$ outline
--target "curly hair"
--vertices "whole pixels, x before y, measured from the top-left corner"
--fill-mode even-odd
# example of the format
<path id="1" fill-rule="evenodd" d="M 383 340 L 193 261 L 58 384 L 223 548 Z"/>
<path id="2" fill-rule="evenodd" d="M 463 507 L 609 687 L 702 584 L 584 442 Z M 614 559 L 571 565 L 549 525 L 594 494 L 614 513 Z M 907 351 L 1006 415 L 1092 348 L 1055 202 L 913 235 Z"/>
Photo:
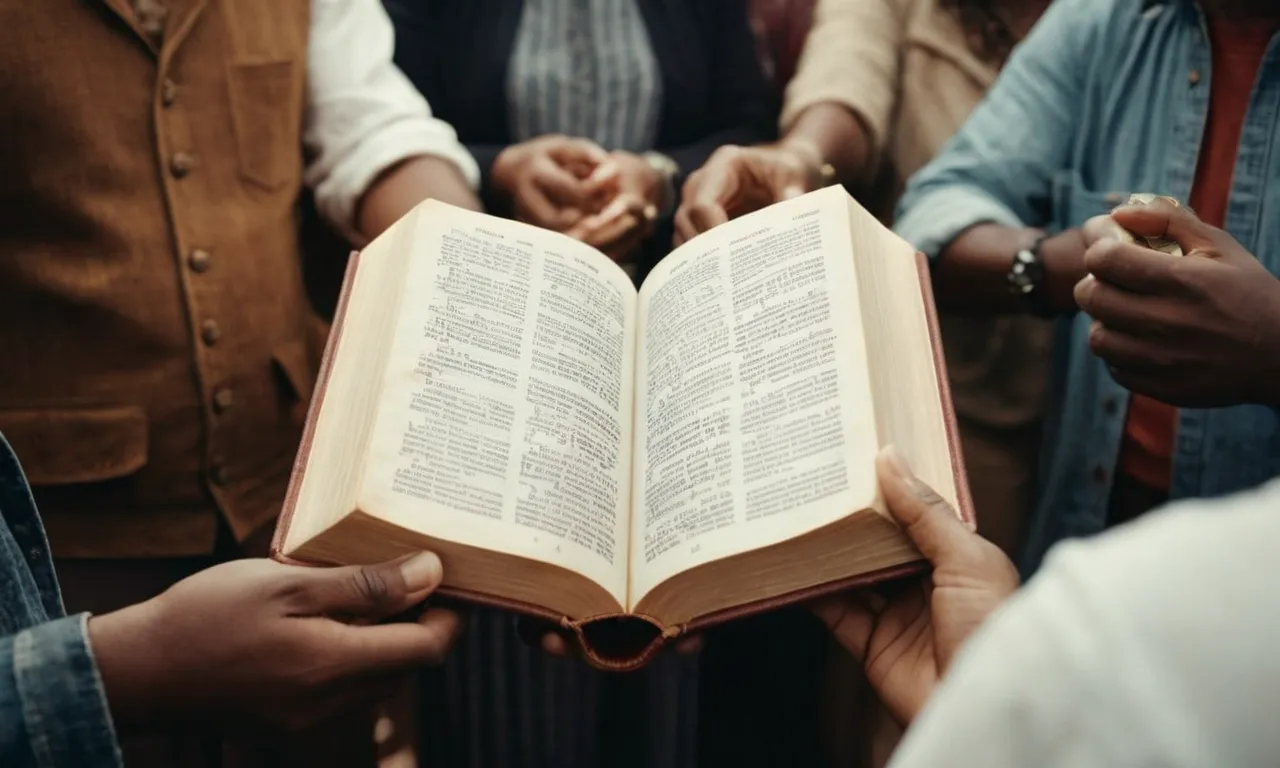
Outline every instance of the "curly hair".
<path id="1" fill-rule="evenodd" d="M 950 12 L 956 17 L 966 35 L 966 42 L 973 53 L 983 60 L 997 67 L 1002 67 L 1014 47 L 1018 43 L 1018 39 L 1005 21 L 995 12 L 992 0 L 940 0 L 941 7 Z"/>

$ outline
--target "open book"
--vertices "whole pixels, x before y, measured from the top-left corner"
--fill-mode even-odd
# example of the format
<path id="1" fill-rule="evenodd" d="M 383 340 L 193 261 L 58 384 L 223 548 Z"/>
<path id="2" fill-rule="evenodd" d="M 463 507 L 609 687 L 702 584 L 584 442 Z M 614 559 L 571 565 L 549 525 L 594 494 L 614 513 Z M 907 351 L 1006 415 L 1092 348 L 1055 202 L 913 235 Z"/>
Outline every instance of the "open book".
<path id="1" fill-rule="evenodd" d="M 577 630 L 590 659 L 604 667 L 629 668 L 644 662 L 664 640 L 716 621 L 921 568 L 920 556 L 884 512 L 873 464 L 879 448 L 893 442 L 921 476 L 967 517 L 970 513 L 923 259 L 837 186 L 771 206 L 695 238 L 661 261 L 638 292 L 622 269 L 600 253 L 564 235 L 434 202 L 422 204 L 354 257 L 275 543 L 276 557 L 319 565 L 375 562 L 427 547 L 442 556 L 447 593 L 546 616 Z"/>

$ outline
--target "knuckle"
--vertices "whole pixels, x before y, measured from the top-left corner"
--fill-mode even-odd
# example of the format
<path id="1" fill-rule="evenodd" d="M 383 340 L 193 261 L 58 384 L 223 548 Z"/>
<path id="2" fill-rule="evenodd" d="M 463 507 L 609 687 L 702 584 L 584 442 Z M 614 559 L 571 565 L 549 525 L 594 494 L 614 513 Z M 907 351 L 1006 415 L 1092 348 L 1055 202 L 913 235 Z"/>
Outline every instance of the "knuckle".
<path id="1" fill-rule="evenodd" d="M 717 149 L 712 155 L 712 159 L 722 162 L 732 163 L 742 157 L 744 151 L 742 147 L 737 145 L 726 145 Z"/>
<path id="2" fill-rule="evenodd" d="M 295 578 L 281 580 L 276 586 L 271 597 L 282 604 L 291 612 L 307 612 L 315 605 L 315 597 L 313 587 L 306 581 Z"/>
<path id="3" fill-rule="evenodd" d="M 1101 351 L 1105 348 L 1107 339 L 1107 329 L 1100 323 L 1095 321 L 1090 326 L 1088 337 L 1088 341 L 1091 349 L 1096 353 Z"/>
<path id="4" fill-rule="evenodd" d="M 1110 237 L 1106 237 L 1095 242 L 1086 249 L 1084 260 L 1086 268 L 1091 272 L 1105 272 L 1111 269 L 1115 262 L 1117 253 L 1123 242 Z"/>
<path id="5" fill-rule="evenodd" d="M 1206 293 L 1205 282 L 1205 277 L 1203 269 L 1204 263 L 1194 259 L 1184 257 L 1175 260 L 1169 267 L 1169 277 L 1173 284 L 1185 293 L 1191 296 L 1202 296 Z"/>
<path id="6" fill-rule="evenodd" d="M 1086 221 L 1082 228 L 1087 246 L 1092 246 L 1112 231 L 1115 226 L 1114 222 L 1109 215 L 1099 215 L 1091 218 Z"/>
<path id="7" fill-rule="evenodd" d="M 936 510 L 950 514 L 954 514 L 952 507 L 937 491 L 927 484 L 917 480 L 912 483 L 913 493 L 920 504 L 932 510 Z"/>
<path id="8" fill-rule="evenodd" d="M 351 586 L 357 597 L 373 604 L 381 604 L 387 602 L 392 596 L 392 587 L 382 569 L 370 567 L 361 567 L 354 572 L 351 581 Z"/>

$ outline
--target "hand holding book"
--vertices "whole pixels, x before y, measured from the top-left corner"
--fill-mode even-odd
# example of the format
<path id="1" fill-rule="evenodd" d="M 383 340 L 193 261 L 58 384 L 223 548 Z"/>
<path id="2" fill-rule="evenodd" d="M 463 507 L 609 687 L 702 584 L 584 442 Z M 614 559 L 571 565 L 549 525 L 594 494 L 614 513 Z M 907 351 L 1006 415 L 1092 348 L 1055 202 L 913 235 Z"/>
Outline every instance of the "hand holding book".
<path id="1" fill-rule="evenodd" d="M 902 724 L 908 724 L 924 705 L 965 640 L 1020 585 L 1017 570 L 999 548 L 962 523 L 949 503 L 913 474 L 903 457 L 890 446 L 878 457 L 877 470 L 888 510 L 934 569 L 917 582 L 894 586 L 891 598 L 870 589 L 827 598 L 815 604 L 814 609 L 844 647 L 865 664 L 867 677 L 887 709 Z"/>

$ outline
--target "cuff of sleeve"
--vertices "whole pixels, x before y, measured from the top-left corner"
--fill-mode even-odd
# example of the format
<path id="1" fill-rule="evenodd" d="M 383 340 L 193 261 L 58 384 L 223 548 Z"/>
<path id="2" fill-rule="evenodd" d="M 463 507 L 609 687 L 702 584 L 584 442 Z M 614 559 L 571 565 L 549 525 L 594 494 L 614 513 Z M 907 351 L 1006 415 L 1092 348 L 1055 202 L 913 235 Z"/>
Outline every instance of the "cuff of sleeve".
<path id="1" fill-rule="evenodd" d="M 88 640 L 87 628 L 88 614 L 79 614 L 35 626 L 18 633 L 13 640 L 13 673 L 33 754 L 41 768 L 57 768 L 79 766 L 118 766 L 122 764 L 104 688 Z"/>
<path id="2" fill-rule="evenodd" d="M 380 131 L 375 140 L 366 141 L 315 189 L 317 205 L 322 215 L 353 243 L 362 244 L 366 239 L 355 227 L 355 214 L 361 198 L 377 178 L 388 169 L 403 161 L 420 156 L 433 156 L 446 160 L 455 166 L 473 189 L 479 187 L 480 173 L 475 160 L 447 126 L 427 126 L 418 121 L 407 121 Z M 442 135 L 441 127 L 449 134 Z"/>
<path id="3" fill-rule="evenodd" d="M 969 187 L 937 190 L 906 204 L 897 219 L 894 228 L 895 232 L 923 253 L 932 261 L 957 237 L 970 228 L 981 223 L 993 223 L 1013 227 L 1024 226 L 1015 213 L 1006 206 Z"/>

